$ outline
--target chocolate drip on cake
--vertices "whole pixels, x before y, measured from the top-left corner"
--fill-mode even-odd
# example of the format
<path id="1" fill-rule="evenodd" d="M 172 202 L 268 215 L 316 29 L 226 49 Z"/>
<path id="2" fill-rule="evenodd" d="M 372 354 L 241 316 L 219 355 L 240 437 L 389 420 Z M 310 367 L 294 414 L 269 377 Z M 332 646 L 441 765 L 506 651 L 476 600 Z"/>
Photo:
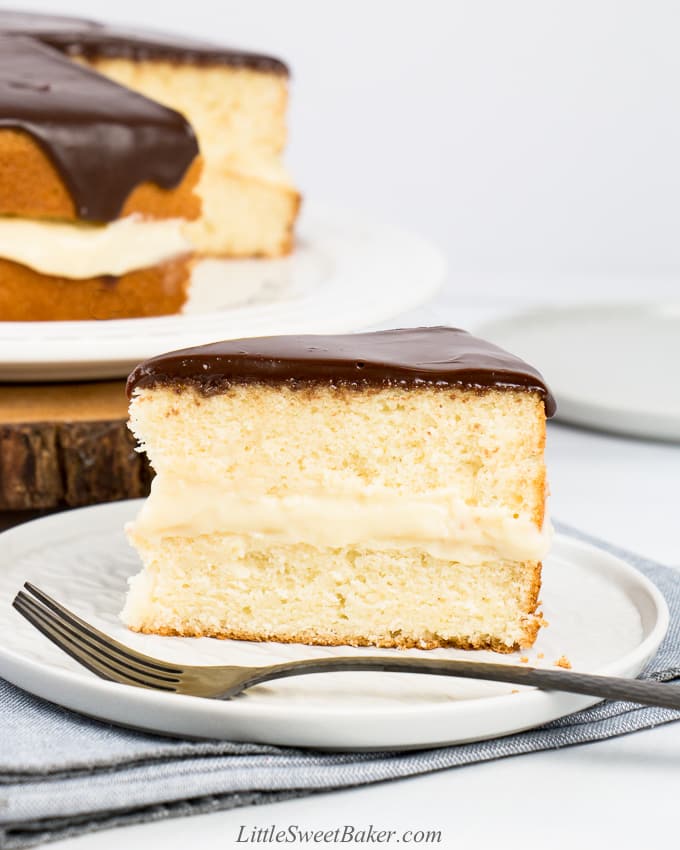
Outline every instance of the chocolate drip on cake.
<path id="1" fill-rule="evenodd" d="M 137 60 L 163 60 L 173 62 L 210 65 L 214 64 L 248 68 L 255 70 L 284 75 L 288 74 L 288 67 L 276 58 L 252 52 L 223 47 L 199 40 L 156 32 L 152 30 L 105 25 L 94 21 L 69 17 L 4 11 L 0 13 L 0 32 L 8 34 L 29 35 L 67 54 L 91 58 L 104 57 Z"/>
<path id="2" fill-rule="evenodd" d="M 482 389 L 489 388 L 523 389 L 540 393 L 544 397 L 546 417 L 554 416 L 556 407 L 555 401 L 540 373 L 519 358 L 488 342 L 459 329 L 444 327 L 427 327 L 345 335 L 278 336 L 226 341 L 164 354 L 140 364 L 128 378 L 128 396 L 136 389 L 162 384 L 194 385 L 209 393 L 217 391 L 234 382 L 325 382 L 362 385 L 451 385 Z"/>
<path id="3" fill-rule="evenodd" d="M 0 127 L 25 131 L 41 146 L 58 171 L 73 200 L 78 217 L 87 221 L 104 222 L 116 219 L 128 195 L 138 185 L 150 181 L 165 189 L 175 188 L 198 153 L 198 146 L 191 126 L 180 114 L 117 84 L 92 71 L 69 60 L 56 51 L 31 38 L 0 35 Z"/>

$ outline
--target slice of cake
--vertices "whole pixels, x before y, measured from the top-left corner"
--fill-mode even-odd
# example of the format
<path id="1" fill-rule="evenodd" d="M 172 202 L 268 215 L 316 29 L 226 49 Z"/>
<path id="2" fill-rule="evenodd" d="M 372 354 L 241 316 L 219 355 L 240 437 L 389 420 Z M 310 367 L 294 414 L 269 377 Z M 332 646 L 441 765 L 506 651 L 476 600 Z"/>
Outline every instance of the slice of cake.
<path id="1" fill-rule="evenodd" d="M 28 37 L 0 35 L 0 321 L 110 318 L 175 313 L 185 300 L 190 274 L 191 246 L 183 234 L 184 223 L 200 214 L 200 199 L 192 192 L 199 178 L 201 165 L 193 130 L 181 115 L 68 60 L 61 53 Z"/>
<path id="2" fill-rule="evenodd" d="M 433 327 L 339 336 L 288 336 L 229 341 L 167 354 L 142 363 L 129 377 L 131 427 L 156 472 L 150 497 L 127 533 L 143 559 L 144 570 L 132 580 L 122 619 L 131 629 L 150 633 L 309 643 L 431 648 L 449 646 L 507 651 L 532 644 L 541 622 L 536 612 L 542 560 L 550 541 L 545 514 L 544 420 L 554 412 L 554 402 L 538 372 L 517 358 L 459 329 Z"/>
<path id="3" fill-rule="evenodd" d="M 198 188 L 203 208 L 202 216 L 187 228 L 188 237 L 199 253 L 223 256 L 275 256 L 290 252 L 293 242 L 293 227 L 301 199 L 281 161 L 286 139 L 286 113 L 288 93 L 288 69 L 281 61 L 269 56 L 216 46 L 177 35 L 123 28 L 75 18 L 0 11 L 0 32 L 31 36 L 121 84 L 184 114 L 196 132 L 205 166 Z"/>

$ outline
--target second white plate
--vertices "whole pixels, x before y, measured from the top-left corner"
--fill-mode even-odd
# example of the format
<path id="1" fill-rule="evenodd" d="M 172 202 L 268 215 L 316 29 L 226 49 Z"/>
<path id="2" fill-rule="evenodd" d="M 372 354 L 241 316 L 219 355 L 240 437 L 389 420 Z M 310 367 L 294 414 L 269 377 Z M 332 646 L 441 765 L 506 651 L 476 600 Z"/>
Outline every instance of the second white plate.
<path id="1" fill-rule="evenodd" d="M 400 674 L 321 674 L 263 684 L 228 702 L 151 691 L 103 681 L 80 666 L 37 633 L 10 605 L 24 581 L 30 580 L 112 636 L 142 652 L 181 664 L 261 664 L 328 655 L 393 654 L 399 650 L 354 649 L 151 636 L 131 633 L 118 620 L 128 577 L 139 569 L 137 558 L 126 542 L 121 528 L 138 510 L 140 502 L 123 502 L 76 510 L 27 523 L 0 535 L 0 675 L 30 692 L 71 709 L 115 723 L 173 735 L 253 741 L 284 745 L 344 750 L 434 747 L 505 735 L 538 725 L 598 702 L 594 698 L 493 683 Z M 577 670 L 635 677 L 660 645 L 668 624 L 667 606 L 656 587 L 632 567 L 610 553 L 559 534 L 544 565 L 543 610 L 550 627 L 542 629 L 531 651 L 504 656 L 488 652 L 468 653 L 454 650 L 408 651 L 411 655 L 441 658 L 469 657 L 516 664 L 523 653 L 536 666 L 549 666 L 565 654 Z"/>
<path id="2" fill-rule="evenodd" d="M 296 249 L 289 257 L 275 260 L 207 260 L 195 270 L 189 302 L 181 315 L 140 319 L 70 322 L 0 322 L 0 381 L 56 381 L 124 377 L 140 361 L 166 351 L 231 338 L 293 333 L 338 333 L 358 330 L 387 320 L 428 300 L 442 284 L 446 263 L 439 249 L 419 236 L 377 222 L 359 214 L 306 203 L 301 219 Z"/>
<path id="3" fill-rule="evenodd" d="M 587 427 L 636 436 L 680 442 L 680 381 L 677 374 L 680 361 L 680 303 L 663 303 L 611 304 L 539 309 L 482 325 L 477 332 L 534 364 L 542 373 L 557 398 L 559 419 Z"/>

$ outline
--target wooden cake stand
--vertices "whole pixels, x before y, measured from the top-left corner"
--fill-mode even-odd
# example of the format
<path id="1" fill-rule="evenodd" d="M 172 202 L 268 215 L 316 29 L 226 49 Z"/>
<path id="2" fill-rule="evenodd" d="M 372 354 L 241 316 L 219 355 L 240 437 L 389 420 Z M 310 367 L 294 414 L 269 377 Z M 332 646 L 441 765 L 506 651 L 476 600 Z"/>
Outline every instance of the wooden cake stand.
<path id="1" fill-rule="evenodd" d="M 135 440 L 127 428 L 127 403 L 124 380 L 90 383 L 56 384 L 0 384 L 0 527 L 7 527 L 46 512 L 121 499 L 145 496 L 148 492 L 152 474 L 144 455 L 135 452 Z"/>

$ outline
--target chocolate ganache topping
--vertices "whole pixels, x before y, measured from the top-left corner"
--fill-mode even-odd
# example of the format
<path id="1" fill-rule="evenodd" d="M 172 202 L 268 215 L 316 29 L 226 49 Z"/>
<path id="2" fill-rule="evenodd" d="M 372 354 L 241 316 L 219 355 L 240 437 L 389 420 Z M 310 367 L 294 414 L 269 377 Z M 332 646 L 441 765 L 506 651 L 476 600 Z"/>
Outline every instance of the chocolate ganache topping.
<path id="1" fill-rule="evenodd" d="M 234 382 L 328 382 L 361 385 L 393 384 L 407 386 L 428 385 L 479 388 L 519 389 L 537 392 L 544 398 L 546 417 L 554 416 L 556 407 L 555 401 L 539 372 L 519 358 L 463 330 L 447 327 L 423 327 L 344 335 L 277 336 L 227 341 L 171 352 L 148 360 L 136 367 L 127 380 L 128 397 L 137 389 L 159 385 L 194 385 L 209 393 L 216 392 Z"/>
<path id="2" fill-rule="evenodd" d="M 40 145 L 58 170 L 73 199 L 78 217 L 90 221 L 111 221 L 117 217 L 129 193 L 139 184 L 149 181 L 169 190 L 180 183 L 187 169 L 198 153 L 198 146 L 192 128 L 180 114 L 117 84 L 96 73 L 69 60 L 53 49 L 27 37 L 0 35 L 0 127 L 24 130 Z"/>
<path id="3" fill-rule="evenodd" d="M 273 57 L 251 52 L 224 47 L 199 40 L 152 30 L 106 25 L 95 21 L 71 17 L 9 11 L 0 11 L 0 33 L 30 36 L 67 54 L 92 58 L 100 57 L 139 60 L 162 60 L 180 63 L 215 65 L 225 65 L 287 75 L 289 70 L 284 63 Z"/>

